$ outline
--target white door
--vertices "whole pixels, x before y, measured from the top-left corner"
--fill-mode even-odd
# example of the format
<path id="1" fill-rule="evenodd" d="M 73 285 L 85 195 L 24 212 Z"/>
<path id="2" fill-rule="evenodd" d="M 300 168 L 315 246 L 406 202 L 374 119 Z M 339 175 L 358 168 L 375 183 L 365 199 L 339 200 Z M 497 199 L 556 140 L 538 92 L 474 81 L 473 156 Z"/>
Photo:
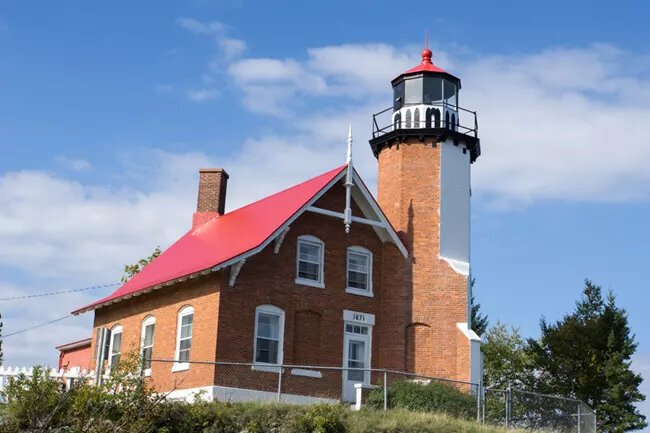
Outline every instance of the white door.
<path id="1" fill-rule="evenodd" d="M 350 402 L 355 401 L 355 390 L 354 385 L 358 383 L 370 384 L 370 372 L 361 370 L 349 370 L 352 369 L 370 369 L 370 364 L 371 342 L 370 327 L 353 323 L 345 323 L 343 367 L 343 400 Z"/>

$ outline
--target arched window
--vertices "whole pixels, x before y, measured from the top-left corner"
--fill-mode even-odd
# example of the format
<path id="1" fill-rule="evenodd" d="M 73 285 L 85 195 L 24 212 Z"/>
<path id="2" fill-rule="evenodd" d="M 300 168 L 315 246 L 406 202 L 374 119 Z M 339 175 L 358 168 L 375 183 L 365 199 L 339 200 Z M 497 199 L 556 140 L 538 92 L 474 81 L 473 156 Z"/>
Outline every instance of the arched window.
<path id="1" fill-rule="evenodd" d="M 420 112 L 419 108 L 415 108 L 414 113 L 414 126 L 415 128 L 419 128 L 420 126 Z"/>
<path id="2" fill-rule="evenodd" d="M 451 120 L 451 129 L 456 130 L 456 117 L 455 113 L 452 113 Z"/>
<path id="3" fill-rule="evenodd" d="M 411 112 L 408 108 L 406 111 L 405 128 L 407 128 L 407 129 L 412 127 L 411 124 Z"/>
<path id="4" fill-rule="evenodd" d="M 445 113 L 445 128 L 450 128 L 450 120 L 449 113 L 447 110 Z"/>
<path id="5" fill-rule="evenodd" d="M 184 306 L 178 313 L 176 346 L 175 355 L 175 361 L 172 371 L 179 371 L 189 369 L 189 364 L 192 341 L 193 320 L 194 310 L 193 306 Z"/>
<path id="6" fill-rule="evenodd" d="M 110 340 L 109 347 L 109 369 L 116 367 L 118 365 L 121 353 L 122 335 L 123 329 L 121 325 L 115 325 L 111 330 Z"/>
<path id="7" fill-rule="evenodd" d="M 324 242 L 314 236 L 306 235 L 298 236 L 297 249 L 297 273 L 295 283 L 300 284 L 307 285 L 315 287 L 324 288 Z"/>
<path id="8" fill-rule="evenodd" d="M 366 296 L 373 297 L 372 288 L 372 263 L 373 259 L 372 252 L 365 248 L 358 246 L 352 246 L 347 249 L 347 285 L 346 292 Z"/>
<path id="9" fill-rule="evenodd" d="M 395 114 L 394 119 L 394 129 L 401 129 L 401 112 L 400 114 L 399 112 Z"/>
<path id="10" fill-rule="evenodd" d="M 425 114 L 425 128 L 431 128 L 432 123 L 431 120 L 431 115 L 432 111 L 431 108 L 427 108 Z"/>
<path id="11" fill-rule="evenodd" d="M 261 305 L 256 308 L 255 317 L 254 359 L 254 364 L 269 365 L 281 365 L 283 361 L 284 319 L 284 311 L 276 306 L 270 305 Z"/>
<path id="12" fill-rule="evenodd" d="M 155 316 L 148 316 L 142 321 L 141 340 L 141 353 L 145 376 L 151 374 L 151 359 L 153 356 L 154 334 L 155 324 Z"/>
<path id="13" fill-rule="evenodd" d="M 440 128 L 440 124 L 441 116 L 440 110 L 437 108 L 436 108 L 432 110 L 432 111 L 434 119 L 434 127 L 436 128 Z"/>

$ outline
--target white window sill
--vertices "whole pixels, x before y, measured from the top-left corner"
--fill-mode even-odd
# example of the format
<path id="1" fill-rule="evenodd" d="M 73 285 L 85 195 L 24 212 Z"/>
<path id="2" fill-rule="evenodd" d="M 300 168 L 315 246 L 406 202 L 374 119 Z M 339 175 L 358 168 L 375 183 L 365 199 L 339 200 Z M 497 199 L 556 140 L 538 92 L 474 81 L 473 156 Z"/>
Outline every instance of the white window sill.
<path id="1" fill-rule="evenodd" d="M 279 373 L 280 367 L 281 366 L 270 364 L 255 364 L 250 368 L 253 370 L 266 372 Z"/>
<path id="2" fill-rule="evenodd" d="M 301 376 L 317 378 L 322 378 L 322 374 L 320 371 L 307 369 L 306 369 L 295 368 L 291 369 L 291 374 L 297 376 Z"/>
<path id="3" fill-rule="evenodd" d="M 295 281 L 296 284 L 302 285 L 319 288 L 324 289 L 325 287 L 324 283 L 306 279 L 296 278 Z"/>
<path id="4" fill-rule="evenodd" d="M 364 290 L 356 288 L 350 287 L 345 288 L 346 293 L 362 296 L 368 297 L 372 298 L 375 295 L 371 292 L 373 291 Z"/>
<path id="5" fill-rule="evenodd" d="M 176 372 L 189 370 L 190 366 L 190 364 L 186 362 L 182 363 L 174 363 L 171 370 L 172 372 Z"/>

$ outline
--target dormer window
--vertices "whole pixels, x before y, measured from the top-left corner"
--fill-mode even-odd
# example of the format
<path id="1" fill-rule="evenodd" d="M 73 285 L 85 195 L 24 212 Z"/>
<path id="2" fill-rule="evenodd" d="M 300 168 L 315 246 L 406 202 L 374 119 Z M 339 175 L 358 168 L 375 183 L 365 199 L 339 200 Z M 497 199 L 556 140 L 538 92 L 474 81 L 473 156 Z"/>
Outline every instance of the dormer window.
<path id="1" fill-rule="evenodd" d="M 315 287 L 324 288 L 323 268 L 324 256 L 324 243 L 319 239 L 313 236 L 303 235 L 298 238 L 297 251 L 297 272 L 296 283 Z"/>

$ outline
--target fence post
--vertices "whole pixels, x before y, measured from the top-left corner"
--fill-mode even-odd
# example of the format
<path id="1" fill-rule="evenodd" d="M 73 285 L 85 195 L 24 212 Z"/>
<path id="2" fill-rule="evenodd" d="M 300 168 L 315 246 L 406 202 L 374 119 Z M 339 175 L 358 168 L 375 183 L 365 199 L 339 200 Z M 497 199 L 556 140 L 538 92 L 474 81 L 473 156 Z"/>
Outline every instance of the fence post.
<path id="1" fill-rule="evenodd" d="M 578 403 L 577 406 L 577 433 L 581 433 L 581 403 Z"/>
<path id="2" fill-rule="evenodd" d="M 505 392 L 505 412 L 506 418 L 505 423 L 506 429 L 510 428 L 511 420 L 511 414 L 512 406 L 511 408 L 512 398 L 512 391 L 511 386 L 509 383 Z"/>
<path id="3" fill-rule="evenodd" d="M 482 387 L 482 423 L 484 426 L 485 422 L 485 414 L 486 406 L 487 394 L 489 390 L 489 387 Z"/>
<path id="4" fill-rule="evenodd" d="M 482 387 L 480 381 L 477 385 L 476 393 L 477 403 L 477 423 L 481 423 L 481 407 Z"/>
<path id="5" fill-rule="evenodd" d="M 388 407 L 388 396 L 387 377 L 387 370 L 384 370 L 383 390 L 384 392 L 384 408 L 383 406 L 384 411 L 386 411 Z"/>
<path id="6" fill-rule="evenodd" d="M 279 366 L 278 375 L 278 384 L 277 397 L 277 401 L 278 403 L 281 402 L 282 383 L 283 367 L 284 366 Z"/>
<path id="7" fill-rule="evenodd" d="M 597 431 L 597 411 L 594 409 L 592 409 L 593 419 L 593 433 L 596 433 Z"/>

